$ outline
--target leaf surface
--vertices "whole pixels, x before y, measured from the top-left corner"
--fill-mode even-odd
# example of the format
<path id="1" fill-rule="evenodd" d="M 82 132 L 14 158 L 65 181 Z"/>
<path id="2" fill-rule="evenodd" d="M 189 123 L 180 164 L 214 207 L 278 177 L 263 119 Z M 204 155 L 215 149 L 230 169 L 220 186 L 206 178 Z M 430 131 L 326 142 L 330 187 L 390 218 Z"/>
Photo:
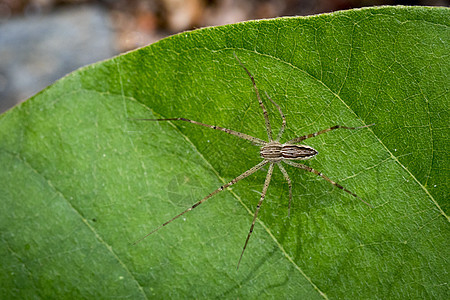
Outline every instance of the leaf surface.
<path id="1" fill-rule="evenodd" d="M 448 186 L 448 144 L 449 10 L 441 8 L 386 7 L 347 11 L 319 16 L 253 21 L 183 33 L 130 53 L 76 71 L 0 117 L 0 203 L 1 298 L 94 298 L 280 298 L 397 298 L 448 298 L 449 217 Z M 259 162 L 259 148 L 225 133 L 183 122 L 161 123 L 137 121 L 133 118 L 167 118 L 182 117 L 239 131 L 267 140 L 264 121 L 250 80 L 233 56 L 234 52 L 254 76 L 262 95 L 267 92 L 285 112 L 288 125 L 281 141 L 337 125 L 358 126 L 376 123 L 374 127 L 358 130 L 338 130 L 304 141 L 319 151 L 319 155 L 306 163 L 370 202 L 371 208 L 311 173 L 286 166 L 294 186 L 291 216 L 287 218 L 288 186 L 277 167 L 239 271 L 235 269 L 261 192 L 267 168 L 232 186 L 135 246 L 130 244 Z M 281 122 L 277 109 L 263 95 L 276 134 Z"/>

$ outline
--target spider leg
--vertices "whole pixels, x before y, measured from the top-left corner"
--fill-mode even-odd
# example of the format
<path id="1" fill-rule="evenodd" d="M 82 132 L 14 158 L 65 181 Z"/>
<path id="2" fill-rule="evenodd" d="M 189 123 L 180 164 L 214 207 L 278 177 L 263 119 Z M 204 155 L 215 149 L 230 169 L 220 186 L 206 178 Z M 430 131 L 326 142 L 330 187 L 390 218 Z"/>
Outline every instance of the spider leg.
<path id="1" fill-rule="evenodd" d="M 132 120 L 145 121 L 185 121 L 194 124 L 221 131 L 225 132 L 231 135 L 233 135 L 246 140 L 250 141 L 256 145 L 262 146 L 267 144 L 267 142 L 261 139 L 242 133 L 229 129 L 213 125 L 210 125 L 184 118 L 170 118 L 166 119 L 134 119 Z"/>
<path id="2" fill-rule="evenodd" d="M 266 177 L 261 196 L 260 200 L 258 203 L 250 229 L 246 240 L 240 257 L 237 266 L 237 271 L 239 268 L 239 266 L 244 253 L 250 237 L 253 231 L 254 227 L 257 217 L 258 213 L 264 199 L 267 192 L 268 186 L 269 186 L 273 171 L 274 163 L 271 163 Z"/>
<path id="3" fill-rule="evenodd" d="M 246 72 L 250 78 L 252 82 L 258 101 L 261 108 L 262 109 L 265 121 L 266 129 L 269 140 L 269 141 L 273 141 L 271 125 L 268 117 L 268 113 L 261 99 L 258 88 L 257 88 L 254 77 L 253 76 L 250 72 L 243 64 L 239 59 L 235 53 L 233 53 L 233 54 L 238 62 L 241 66 Z"/>
<path id="4" fill-rule="evenodd" d="M 277 108 L 281 116 L 282 120 L 282 124 L 276 139 L 276 141 L 279 141 L 284 132 L 286 125 L 287 124 L 285 116 L 282 111 L 280 107 L 275 101 L 271 99 L 267 92 L 265 92 L 265 93 L 267 97 Z"/>
<path id="5" fill-rule="evenodd" d="M 284 167 L 283 167 L 281 163 L 278 163 L 278 168 L 279 166 L 280 170 L 283 174 L 283 175 L 287 182 L 289 187 L 289 198 L 288 213 L 288 217 L 290 217 L 290 213 L 292 198 L 292 183 L 290 178 L 287 172 Z"/>
<path id="6" fill-rule="evenodd" d="M 152 234 L 170 223 L 186 213 L 192 210 L 213 196 L 218 193 L 222 191 L 226 188 L 247 177 L 254 173 L 260 169 L 270 161 L 264 160 L 258 164 L 250 169 L 246 171 L 226 184 L 220 187 L 199 201 L 194 204 L 190 207 L 182 212 L 171 219 L 167 221 L 149 233 L 140 239 L 134 242 L 133 245 L 134 245 L 140 242 Z"/>
<path id="7" fill-rule="evenodd" d="M 346 192 L 351 195 L 360 200 L 367 205 L 371 207 L 373 207 L 371 205 L 349 190 L 345 188 L 341 185 L 333 181 L 326 176 L 324 175 L 320 172 L 306 165 L 286 160 L 284 161 L 286 163 L 293 166 L 307 171 L 315 174 L 321 177 L 333 185 Z"/>
<path id="8" fill-rule="evenodd" d="M 347 127 L 339 125 L 336 125 L 332 127 L 313 133 L 306 135 L 294 138 L 285 143 L 288 144 L 292 144 L 297 143 L 306 139 L 313 137 L 315 137 L 321 134 L 326 133 L 333 130 L 338 129 L 348 129 L 352 130 L 364 128 L 369 127 L 374 125 L 376 124 L 371 124 L 367 125 L 358 127 Z"/>

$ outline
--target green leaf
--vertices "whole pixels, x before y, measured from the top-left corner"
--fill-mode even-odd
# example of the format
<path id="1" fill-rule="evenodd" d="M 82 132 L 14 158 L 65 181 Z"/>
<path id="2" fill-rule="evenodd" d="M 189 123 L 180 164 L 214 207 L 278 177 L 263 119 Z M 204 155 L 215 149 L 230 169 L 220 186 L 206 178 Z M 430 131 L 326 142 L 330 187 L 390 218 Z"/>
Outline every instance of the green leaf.
<path id="1" fill-rule="evenodd" d="M 0 214 L 1 253 L 0 298 L 241 298 L 297 298 L 399 299 L 448 298 L 449 237 L 448 156 L 449 12 L 446 8 L 381 7 L 314 16 L 255 21 L 183 33 L 113 59 L 78 70 L 0 117 Z M 372 208 L 317 176 L 286 166 L 294 186 L 291 215 L 288 219 L 288 186 L 277 167 L 239 270 L 235 269 L 261 193 L 267 167 L 236 184 L 134 246 L 130 244 L 259 162 L 259 148 L 226 133 L 183 122 L 141 122 L 132 118 L 183 117 L 240 131 L 267 140 L 263 118 L 249 78 L 233 56 L 234 52 L 252 73 L 263 96 L 266 91 L 285 113 L 288 126 L 282 141 L 340 124 L 355 127 L 376 122 L 376 126 L 358 130 L 336 130 L 305 141 L 320 153 L 307 163 L 369 202 Z M 277 109 L 264 97 L 276 133 L 281 123 Z"/>

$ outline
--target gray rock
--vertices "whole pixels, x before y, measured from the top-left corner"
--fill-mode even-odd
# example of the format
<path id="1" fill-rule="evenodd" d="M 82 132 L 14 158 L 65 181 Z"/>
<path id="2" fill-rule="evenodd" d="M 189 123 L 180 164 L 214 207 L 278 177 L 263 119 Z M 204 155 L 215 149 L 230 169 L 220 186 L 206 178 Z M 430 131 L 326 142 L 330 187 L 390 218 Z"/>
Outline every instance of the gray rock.
<path id="1" fill-rule="evenodd" d="M 111 57 L 117 53 L 114 49 L 114 34 L 110 28 L 107 13 L 99 8 L 92 6 L 80 6 L 58 11 L 49 14 L 17 19 L 13 19 L 0 25 L 0 113 L 5 111 L 19 102 L 27 99 L 61 77 L 82 66 Z"/>

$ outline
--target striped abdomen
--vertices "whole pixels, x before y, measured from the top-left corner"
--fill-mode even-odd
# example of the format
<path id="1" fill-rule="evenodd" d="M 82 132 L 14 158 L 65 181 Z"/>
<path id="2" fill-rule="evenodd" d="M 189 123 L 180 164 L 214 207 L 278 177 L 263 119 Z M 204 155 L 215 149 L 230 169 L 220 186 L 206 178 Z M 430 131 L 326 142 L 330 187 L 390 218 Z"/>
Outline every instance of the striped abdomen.
<path id="1" fill-rule="evenodd" d="M 303 145 L 283 144 L 277 143 L 273 143 L 262 147 L 260 151 L 260 155 L 264 158 L 271 161 L 292 160 L 304 160 L 309 159 L 315 156 L 318 152 L 313 148 L 309 146 Z"/>

